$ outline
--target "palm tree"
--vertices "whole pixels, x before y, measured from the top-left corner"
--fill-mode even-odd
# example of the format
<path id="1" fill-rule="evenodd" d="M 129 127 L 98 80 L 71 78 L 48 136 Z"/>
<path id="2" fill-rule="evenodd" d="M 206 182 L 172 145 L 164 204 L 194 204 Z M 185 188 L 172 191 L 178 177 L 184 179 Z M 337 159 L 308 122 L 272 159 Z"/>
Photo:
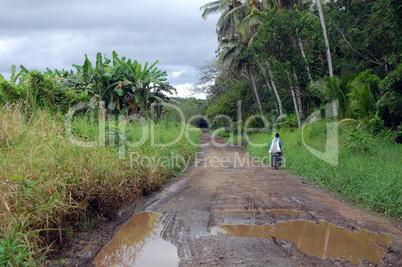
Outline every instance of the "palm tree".
<path id="1" fill-rule="evenodd" d="M 224 41 L 236 42 L 240 34 L 239 30 L 240 24 L 242 20 L 247 14 L 247 9 L 243 8 L 247 6 L 243 6 L 235 9 L 229 10 L 225 10 L 220 17 L 217 23 L 216 28 L 217 37 L 220 44 Z"/>
<path id="2" fill-rule="evenodd" d="M 239 39 L 237 42 L 233 43 L 223 46 L 221 50 L 220 57 L 222 64 L 226 64 L 236 71 L 240 72 L 244 69 L 250 75 L 254 92 L 257 102 L 260 113 L 263 114 L 263 112 L 254 75 L 253 71 L 253 64 L 251 64 L 249 57 L 244 57 L 245 47 Z"/>
<path id="3" fill-rule="evenodd" d="M 282 102 L 277 89 L 276 87 L 275 80 L 274 82 L 272 71 L 270 65 L 268 61 L 265 62 L 265 63 L 268 69 L 269 77 L 267 76 L 265 67 L 260 64 L 259 65 L 261 71 L 267 86 L 267 87 L 271 89 L 272 87 L 272 90 L 274 93 L 278 103 L 278 112 L 281 117 L 284 115 Z"/>
<path id="4" fill-rule="evenodd" d="M 373 94 L 371 92 L 368 83 L 363 83 L 355 81 L 351 85 L 352 90 L 350 95 L 353 100 L 351 104 L 352 108 L 359 113 L 359 117 L 364 118 L 368 118 L 373 116 L 373 111 L 377 110 L 376 109 L 376 105 Z"/>
<path id="5" fill-rule="evenodd" d="M 348 94 L 352 91 L 352 86 L 353 74 L 346 74 L 341 79 L 335 76 L 330 77 L 328 76 L 320 80 L 310 84 L 310 89 L 311 89 L 321 95 L 324 100 L 328 101 L 332 101 L 333 105 L 333 116 L 338 117 L 336 116 L 344 117 L 345 114 L 349 105 L 348 100 Z"/>
<path id="6" fill-rule="evenodd" d="M 385 99 L 386 95 L 377 101 L 376 102 L 374 96 L 370 90 L 369 83 L 364 83 L 357 81 L 351 82 L 351 94 L 350 92 L 351 102 L 350 107 L 353 113 L 354 112 L 358 119 L 346 118 L 340 121 L 339 120 L 339 125 L 344 124 L 357 124 L 356 128 L 359 128 L 370 120 L 373 119 L 379 123 L 379 126 L 381 126 L 381 120 L 379 117 L 379 108 L 382 103 Z"/>
<path id="7" fill-rule="evenodd" d="M 202 18 L 207 19 L 208 16 L 214 14 L 223 13 L 226 11 L 230 11 L 242 5 L 243 4 L 239 1 L 233 0 L 219 0 L 211 2 L 210 2 L 204 5 L 199 10 L 203 11 L 202 16 Z"/>
<path id="8" fill-rule="evenodd" d="M 328 65 L 329 72 L 329 76 L 333 78 L 333 74 L 332 59 L 329 44 L 328 38 L 327 35 L 325 22 L 322 8 L 320 0 L 316 0 L 317 6 L 319 12 L 320 20 L 323 30 L 323 36 L 326 49 Z"/>
<path id="9" fill-rule="evenodd" d="M 222 13 L 217 24 L 217 31 L 218 39 L 220 43 L 219 48 L 221 52 L 220 58 L 223 64 L 229 64 L 230 67 L 236 70 L 240 71 L 244 65 L 248 74 L 250 75 L 254 91 L 259 109 L 262 115 L 262 110 L 252 66 L 251 63 L 244 60 L 239 57 L 242 53 L 256 32 L 257 25 L 261 22 L 257 19 L 258 11 L 258 1 L 251 0 L 243 5 L 240 1 L 234 1 L 222 0 L 209 3 L 201 7 L 204 19 L 208 17 L 208 15 L 220 12 Z"/>
<path id="10" fill-rule="evenodd" d="M 243 4 L 241 1 L 229 0 L 221 0 L 208 3 L 200 8 L 203 12 L 202 17 L 206 20 L 209 15 L 213 14 L 222 13 L 217 23 L 217 33 L 219 42 L 225 39 L 228 40 L 234 40 L 239 36 L 241 41 L 246 44 L 250 41 L 252 37 L 257 31 L 257 27 L 261 22 L 258 17 L 259 13 L 265 10 L 268 5 L 266 0 L 260 1 L 252 0 L 246 1 Z"/>

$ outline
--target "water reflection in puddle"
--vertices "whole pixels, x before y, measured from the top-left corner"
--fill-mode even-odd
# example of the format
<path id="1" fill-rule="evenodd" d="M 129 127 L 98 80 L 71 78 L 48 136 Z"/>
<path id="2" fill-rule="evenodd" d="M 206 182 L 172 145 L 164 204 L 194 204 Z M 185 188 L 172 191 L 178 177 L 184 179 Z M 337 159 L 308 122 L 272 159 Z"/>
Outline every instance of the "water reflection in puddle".
<path id="1" fill-rule="evenodd" d="M 366 259 L 375 264 L 382 265 L 381 258 L 386 255 L 383 249 L 375 244 L 376 242 L 382 245 L 392 247 L 390 241 L 397 239 L 393 235 L 378 234 L 359 229 L 358 232 L 352 232 L 324 221 L 319 225 L 309 221 L 291 221 L 289 222 L 283 222 L 272 225 L 251 226 L 249 225 L 230 225 L 218 226 L 211 229 L 213 235 L 241 237 L 248 237 L 267 238 L 274 237 L 278 239 L 291 241 L 304 253 L 316 256 L 323 259 L 328 258 L 343 258 L 354 264 L 360 264 L 359 258 Z"/>
<path id="2" fill-rule="evenodd" d="M 218 210 L 215 212 L 222 213 L 256 213 L 258 212 L 264 214 L 269 213 L 278 214 L 276 215 L 282 214 L 295 215 L 299 215 L 303 213 L 302 211 L 285 209 L 279 209 L 261 210 L 250 209 L 248 210 Z"/>
<path id="3" fill-rule="evenodd" d="M 161 266 L 178 266 L 179 260 L 176 247 L 172 244 L 160 238 L 159 235 L 163 227 L 158 219 L 160 215 L 155 213 L 143 212 L 133 216 L 129 222 L 120 229 L 112 241 L 107 244 L 99 253 L 94 260 L 94 264 L 99 267 L 102 266 Z"/>

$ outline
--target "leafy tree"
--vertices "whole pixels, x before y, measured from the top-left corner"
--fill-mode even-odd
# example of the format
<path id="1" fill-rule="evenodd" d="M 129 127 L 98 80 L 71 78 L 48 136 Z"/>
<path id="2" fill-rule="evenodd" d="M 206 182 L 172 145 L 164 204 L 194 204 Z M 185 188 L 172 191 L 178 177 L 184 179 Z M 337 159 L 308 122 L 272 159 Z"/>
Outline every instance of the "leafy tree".
<path id="1" fill-rule="evenodd" d="M 235 82 L 231 85 L 230 90 L 219 97 L 217 101 L 212 103 L 210 102 L 206 111 L 206 117 L 212 121 L 214 127 L 224 127 L 228 125 L 228 120 L 218 116 L 223 115 L 229 116 L 233 122 L 238 121 L 238 101 L 242 101 L 242 108 L 241 119 L 243 122 L 249 117 L 255 113 L 256 109 L 254 105 L 254 101 L 252 95 L 248 94 L 248 89 L 250 85 L 245 79 L 241 83 Z"/>
<path id="2" fill-rule="evenodd" d="M 381 92 L 379 88 L 381 80 L 376 74 L 372 74 L 372 69 L 367 69 L 359 74 L 355 79 L 357 81 L 364 83 L 368 83 L 369 85 L 370 90 L 374 97 L 374 98 L 378 100 L 379 99 L 382 97 Z"/>
<path id="3" fill-rule="evenodd" d="M 380 88 L 382 95 L 386 96 L 384 104 L 380 108 L 380 112 L 381 116 L 384 120 L 387 127 L 395 129 L 401 125 L 402 119 L 402 109 L 401 111 L 402 103 L 402 64 L 399 64 L 394 71 L 390 72 L 380 83 Z"/>
<path id="4" fill-rule="evenodd" d="M 228 1 L 217 1 L 205 5 L 200 9 L 204 9 L 203 17 L 205 18 L 211 12 L 222 12 L 217 24 L 217 35 L 220 43 L 219 48 L 219 54 L 222 64 L 227 64 L 235 71 L 239 73 L 245 68 L 246 72 L 250 77 L 252 81 L 252 86 L 261 115 L 263 112 L 257 87 L 255 74 L 254 71 L 255 66 L 252 63 L 252 58 L 245 53 L 245 48 L 250 42 L 257 31 L 257 26 L 262 23 L 259 18 L 261 15 L 261 8 L 262 6 L 259 1 L 247 1 L 244 3 L 233 1 L 231 6 Z"/>
<path id="5" fill-rule="evenodd" d="M 206 128 L 207 126 L 202 117 L 205 115 L 205 111 L 207 106 L 207 101 L 202 99 L 190 98 L 173 98 L 174 101 L 177 101 L 180 110 L 184 116 L 185 122 L 188 122 L 191 118 L 191 122 L 194 126 L 199 127 Z M 181 114 L 175 109 L 169 106 L 164 109 L 163 117 L 169 119 L 177 121 L 181 121 Z"/>
<path id="6" fill-rule="evenodd" d="M 319 13 L 320 21 L 322 26 L 323 34 L 324 41 L 326 50 L 328 67 L 329 75 L 329 77 L 332 77 L 333 75 L 332 59 L 329 42 L 327 34 L 326 26 L 322 8 L 320 0 L 316 0 L 317 8 Z"/>
<path id="7" fill-rule="evenodd" d="M 326 3 L 331 24 L 329 27 L 329 33 L 335 41 L 331 44 L 334 49 L 336 56 L 335 62 L 339 73 L 345 73 L 351 71 L 359 72 L 372 68 L 374 73 L 383 79 L 390 71 L 394 70 L 400 60 L 401 52 L 401 21 L 397 6 L 393 0 L 371 1 L 373 0 L 359 1 L 349 1 L 337 0 Z"/>
<path id="8" fill-rule="evenodd" d="M 218 65 L 225 66 L 229 72 L 215 77 L 215 83 L 210 83 L 210 102 L 216 105 L 221 97 L 227 98 L 232 87 L 225 86 L 226 78 L 230 77 L 229 85 L 233 81 L 249 77 L 250 83 L 253 87 L 256 101 L 261 108 L 270 109 L 275 106 L 280 115 L 290 113 L 293 108 L 300 121 L 303 116 L 303 110 L 312 111 L 318 108 L 325 102 L 334 101 L 333 114 L 341 117 L 370 122 L 377 130 L 384 126 L 397 129 L 402 119 L 399 109 L 401 105 L 400 82 L 400 62 L 402 42 L 401 32 L 402 24 L 401 8 L 396 0 L 381 0 L 347 1 L 343 0 L 317 1 L 298 1 L 286 0 L 264 1 L 233 1 L 223 0 L 209 3 L 202 7 L 205 17 L 213 13 L 221 13 L 217 26 L 217 35 L 220 42 L 217 51 Z M 269 91 L 259 89 L 263 83 Z M 328 72 L 330 77 L 321 78 Z M 360 73 L 355 79 L 353 73 Z"/>
<path id="9" fill-rule="evenodd" d="M 301 12 L 291 12 L 284 10 L 280 11 L 273 10 L 266 14 L 263 20 L 264 24 L 260 27 L 258 32 L 254 37 L 249 49 L 253 53 L 266 82 L 267 86 L 273 90 L 278 104 L 279 114 L 284 115 L 282 99 L 284 91 L 286 94 L 291 93 L 294 108 L 298 117 L 302 115 L 303 109 L 302 92 L 311 74 L 305 75 L 308 68 L 304 68 L 307 58 L 302 60 L 301 54 L 299 39 L 302 36 L 297 31 L 303 23 L 295 24 L 296 19 L 301 17 Z M 304 48 L 302 51 L 309 51 Z"/>

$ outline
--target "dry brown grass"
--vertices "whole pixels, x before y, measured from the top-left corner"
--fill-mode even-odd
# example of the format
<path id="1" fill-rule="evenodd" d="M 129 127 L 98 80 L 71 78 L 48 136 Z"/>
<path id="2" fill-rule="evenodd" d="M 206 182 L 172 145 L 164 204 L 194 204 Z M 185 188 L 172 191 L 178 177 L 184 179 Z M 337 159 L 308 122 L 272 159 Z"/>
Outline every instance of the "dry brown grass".
<path id="1" fill-rule="evenodd" d="M 47 112 L 39 112 L 34 116 L 26 119 L 20 105 L 9 105 L 0 109 L 0 236 L 5 237 L 10 230 L 23 228 L 22 224 L 29 220 L 30 224 L 22 231 L 43 230 L 32 237 L 43 246 L 50 245 L 53 241 L 62 242 L 65 237 L 66 226 L 73 227 L 79 227 L 79 221 L 95 217 L 100 214 L 107 216 L 111 215 L 121 203 L 139 199 L 143 192 L 151 191 L 158 187 L 169 177 L 177 172 L 177 168 L 146 166 L 130 166 L 129 158 L 124 160 L 119 159 L 118 150 L 112 147 L 80 147 L 73 144 L 65 137 L 63 123 L 55 119 Z M 163 153 L 157 149 L 151 148 L 146 144 L 135 151 L 146 156 L 153 156 L 157 154 L 167 155 L 172 151 L 190 157 L 195 150 L 184 138 L 174 146 L 166 149 Z"/>

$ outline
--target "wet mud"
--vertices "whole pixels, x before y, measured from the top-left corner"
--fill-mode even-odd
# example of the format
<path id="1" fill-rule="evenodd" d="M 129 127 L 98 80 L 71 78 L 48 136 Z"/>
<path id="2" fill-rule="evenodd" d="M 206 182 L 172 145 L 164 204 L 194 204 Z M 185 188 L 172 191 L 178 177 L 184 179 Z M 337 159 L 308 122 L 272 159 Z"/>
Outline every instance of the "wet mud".
<path id="1" fill-rule="evenodd" d="M 274 237 L 278 239 L 291 241 L 304 253 L 316 256 L 322 259 L 333 258 L 342 258 L 354 264 L 360 264 L 360 258 L 365 259 L 375 264 L 382 265 L 381 258 L 386 255 L 385 247 L 394 247 L 390 241 L 397 239 L 394 236 L 385 234 L 379 234 L 370 232 L 360 229 L 356 232 L 352 232 L 324 221 L 322 221 L 318 224 L 308 221 L 291 221 L 278 223 L 274 225 L 227 225 L 214 227 L 211 231 L 212 235 L 242 237 L 269 238 Z"/>
<path id="2" fill-rule="evenodd" d="M 174 267 L 178 266 L 179 260 L 177 253 L 177 247 L 159 237 L 161 231 L 163 227 L 159 220 L 160 214 L 145 212 L 135 215 L 119 230 L 113 240 L 103 247 L 96 257 L 93 263 L 98 267 L 125 266 L 135 266 L 139 267 L 158 266 Z"/>
<path id="3" fill-rule="evenodd" d="M 126 254 L 138 260 L 119 263 L 114 266 L 137 266 L 141 255 L 151 254 L 157 260 L 174 255 L 178 262 L 174 261 L 175 266 L 357 266 L 402 266 L 402 222 L 381 216 L 349 205 L 329 192 L 321 189 L 305 179 L 290 174 L 283 170 L 275 170 L 257 163 L 240 147 L 222 145 L 222 140 L 205 133 L 201 138 L 203 146 L 194 166 L 188 169 L 185 175 L 173 179 L 157 192 L 145 198 L 141 202 L 124 209 L 115 220 L 102 224 L 94 232 L 79 240 L 64 254 L 68 266 L 102 266 L 102 261 L 108 260 L 117 262 L 125 259 Z M 161 255 L 164 250 L 151 242 L 156 239 L 168 246 L 169 256 Z M 132 216 L 138 213 L 145 217 L 138 221 Z M 113 266 L 114 262 L 107 262 L 108 266 Z M 116 236 L 118 241 L 111 241 Z M 146 244 L 150 244 L 149 250 Z"/>
<path id="4" fill-rule="evenodd" d="M 219 210 L 215 212 L 224 213 L 260 213 L 265 214 L 263 213 L 284 214 L 293 215 L 302 214 L 302 211 L 293 210 L 281 209 L 263 210 L 255 210 L 252 209 L 248 210 Z"/>

